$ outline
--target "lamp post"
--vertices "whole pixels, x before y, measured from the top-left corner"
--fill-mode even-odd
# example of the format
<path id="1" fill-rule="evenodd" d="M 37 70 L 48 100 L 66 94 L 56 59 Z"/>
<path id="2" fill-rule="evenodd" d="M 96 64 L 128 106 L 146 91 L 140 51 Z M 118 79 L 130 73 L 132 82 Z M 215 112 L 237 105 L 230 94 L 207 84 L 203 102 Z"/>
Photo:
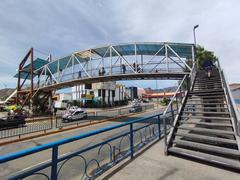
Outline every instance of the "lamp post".
<path id="1" fill-rule="evenodd" d="M 195 31 L 199 26 L 200 25 L 195 25 L 193 29 L 194 40 L 194 44 L 196 47 L 196 36 Z"/>
<path id="2" fill-rule="evenodd" d="M 196 37 L 195 30 L 200 26 L 198 24 L 193 27 L 194 43 L 194 52 L 196 58 Z M 199 68 L 199 65 L 197 60 L 196 64 L 197 62 L 197 68 Z"/>

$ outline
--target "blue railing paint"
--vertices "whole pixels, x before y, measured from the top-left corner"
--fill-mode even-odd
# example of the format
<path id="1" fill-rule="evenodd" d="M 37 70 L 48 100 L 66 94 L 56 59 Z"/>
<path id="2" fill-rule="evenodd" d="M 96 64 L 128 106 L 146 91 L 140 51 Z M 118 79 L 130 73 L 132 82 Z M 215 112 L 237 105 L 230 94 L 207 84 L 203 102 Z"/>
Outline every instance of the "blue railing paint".
<path id="1" fill-rule="evenodd" d="M 51 172 L 51 178 L 52 180 L 56 180 L 57 178 L 57 170 L 58 156 L 58 146 L 54 146 L 52 149 L 52 157 Z"/>
<path id="2" fill-rule="evenodd" d="M 45 150 L 52 148 L 52 159 L 48 162 L 44 164 L 38 166 L 33 169 L 31 169 L 26 172 L 21 173 L 9 179 L 14 179 L 23 178 L 33 174 L 41 170 L 51 166 L 51 179 L 57 179 L 58 172 L 57 171 L 57 166 L 58 162 L 60 162 L 80 154 L 87 151 L 104 145 L 110 142 L 130 134 L 130 155 L 132 159 L 134 156 L 134 145 L 133 132 L 135 132 L 139 130 L 147 127 L 151 125 L 151 124 L 146 125 L 139 128 L 134 129 L 133 126 L 134 123 L 138 123 L 156 117 L 158 126 L 159 138 L 161 137 L 160 122 L 160 117 L 163 113 L 155 115 L 154 115 L 127 122 L 117 125 L 110 126 L 89 132 L 67 138 L 53 142 L 52 142 L 35 147 L 24 150 L 21 151 L 0 156 L 0 163 L 2 163 L 13 160 L 32 154 Z M 79 150 L 70 154 L 59 157 L 58 156 L 58 147 L 61 145 L 68 143 L 85 138 L 105 132 L 126 126 L 127 126 L 130 125 L 130 131 L 109 139 L 100 143 L 91 146 L 84 149 Z"/>
<path id="3" fill-rule="evenodd" d="M 133 159 L 134 155 L 134 147 L 133 134 L 133 125 L 131 122 L 130 127 L 130 149 L 131 155 L 131 159 Z"/>
<path id="4" fill-rule="evenodd" d="M 5 154 L 7 155 L 0 156 L 0 163 L 2 163 L 28 155 L 41 151 L 49 149 L 55 147 L 53 146 L 57 146 L 72 142 L 78 140 L 89 137 L 95 135 L 100 134 L 100 133 L 112 130 L 129 125 L 135 123 L 142 122 L 142 121 L 158 116 L 156 115 L 152 115 L 154 116 L 150 116 L 127 122 L 117 125 L 109 126 L 96 130 L 80 134 L 80 135 L 73 136 L 68 138 L 66 138 L 52 142 L 40 145 L 41 146 L 38 146 L 24 150 L 13 153 Z M 163 113 L 159 114 L 162 115 L 162 114 Z"/>

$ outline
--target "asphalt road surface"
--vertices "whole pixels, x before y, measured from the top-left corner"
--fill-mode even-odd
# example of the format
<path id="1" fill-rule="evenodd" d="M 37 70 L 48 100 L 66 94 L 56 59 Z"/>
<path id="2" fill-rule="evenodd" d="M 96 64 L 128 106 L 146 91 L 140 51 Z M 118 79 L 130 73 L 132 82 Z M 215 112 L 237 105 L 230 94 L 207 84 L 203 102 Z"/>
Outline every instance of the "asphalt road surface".
<path id="1" fill-rule="evenodd" d="M 144 117 L 155 114 L 159 114 L 161 110 L 154 110 L 156 111 L 147 112 L 136 115 L 136 116 L 95 125 L 87 127 L 64 132 L 48 136 L 46 136 L 26 141 L 8 145 L 0 147 L 0 155 L 1 155 L 40 145 L 46 143 L 69 137 L 93 130 L 112 125 L 115 125 L 124 122 Z M 0 165 L 0 179 L 6 179 L 10 175 L 15 173 L 21 170 L 32 167 L 40 163 L 42 163 L 50 159 L 51 159 L 51 150 L 46 150 L 41 152 L 8 162 Z M 129 131 L 129 126 L 128 126 L 110 131 L 103 133 L 70 143 L 63 145 L 59 147 L 59 155 L 63 155 L 95 144 Z M 59 173 L 59 179 L 79 179 L 82 172 L 84 168 L 84 164 L 82 158 L 73 158 L 64 165 Z M 99 160 L 100 157 L 102 164 L 109 160 L 109 149 L 106 145 L 101 151 L 99 156 L 98 152 L 98 148 L 89 151 L 83 154 L 84 158 L 88 161 L 95 158 Z M 127 138 L 123 138 L 122 142 L 120 146 L 121 151 L 127 150 L 129 147 L 129 142 Z M 120 139 L 117 140 L 110 143 L 112 146 L 119 147 Z M 149 121 L 149 120 L 144 123 L 139 123 L 134 125 L 134 128 L 140 127 L 146 125 Z M 140 135 L 136 135 L 134 138 L 134 142 L 138 143 L 141 139 Z M 94 162 L 90 166 L 89 170 L 97 166 Z M 49 175 L 50 168 L 46 169 L 43 172 Z M 36 179 L 47 179 L 43 176 L 40 176 Z M 37 178 L 34 175 L 33 179 Z M 146 133 L 149 134 L 149 132 Z"/>
<path id="2" fill-rule="evenodd" d="M 46 119 L 40 118 L 28 119 L 27 118 L 26 123 L 23 127 L 15 128 L 11 128 L 3 130 L 0 130 L 0 139 L 5 138 L 12 137 L 24 134 L 28 134 L 41 131 L 47 130 L 64 127 L 67 126 L 93 122 L 97 120 L 103 120 L 105 119 L 129 114 L 129 111 L 130 107 L 125 107 L 123 108 L 116 108 L 103 110 L 92 112 L 88 112 L 88 118 L 83 120 L 74 121 L 65 123 L 66 122 L 62 122 L 62 120 L 61 116 L 51 119 L 52 118 Z M 150 109 L 153 109 L 153 104 L 142 104 L 143 106 L 143 111 Z"/>

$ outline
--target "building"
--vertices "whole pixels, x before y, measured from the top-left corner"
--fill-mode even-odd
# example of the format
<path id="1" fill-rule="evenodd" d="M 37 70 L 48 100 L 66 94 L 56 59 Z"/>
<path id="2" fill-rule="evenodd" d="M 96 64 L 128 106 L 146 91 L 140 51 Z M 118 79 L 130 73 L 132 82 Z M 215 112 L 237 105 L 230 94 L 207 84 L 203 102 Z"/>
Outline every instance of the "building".
<path id="1" fill-rule="evenodd" d="M 75 101 L 80 102 L 81 105 L 86 106 L 96 106 L 107 105 L 111 106 L 116 104 L 120 104 L 118 103 L 126 99 L 125 86 L 121 84 L 117 84 L 116 82 L 98 82 L 100 83 L 85 84 L 81 84 L 72 88 L 72 94 L 73 98 L 71 98 Z"/>
<path id="2" fill-rule="evenodd" d="M 138 88 L 136 87 L 131 86 L 133 87 L 126 87 L 126 96 L 128 100 L 131 100 L 138 99 Z"/>
<path id="3" fill-rule="evenodd" d="M 138 98 L 142 98 L 145 93 L 146 93 L 144 88 L 137 88 L 137 90 Z"/>
<path id="4" fill-rule="evenodd" d="M 72 100 L 76 102 L 77 104 L 79 103 L 81 105 L 91 104 L 93 100 L 94 94 L 94 92 L 92 90 L 92 84 L 81 84 L 79 85 L 78 85 L 74 87 L 72 87 Z"/>
<path id="5" fill-rule="evenodd" d="M 117 104 L 121 104 L 121 102 L 126 100 L 126 90 L 125 85 L 121 84 L 116 84 L 115 89 L 115 94 L 114 103 Z"/>
<path id="6" fill-rule="evenodd" d="M 115 90 L 116 82 L 100 82 L 98 83 L 93 83 L 92 86 L 92 90 L 94 93 L 94 100 L 95 102 L 99 102 L 103 105 L 112 105 L 114 104 Z"/>
<path id="7" fill-rule="evenodd" d="M 143 94 L 143 98 L 145 98 L 149 100 L 157 100 L 155 99 L 162 100 L 164 98 L 172 98 L 170 97 L 174 96 L 175 92 L 164 92 L 160 93 L 149 93 Z M 182 94 L 180 93 L 180 92 L 176 94 L 178 95 Z"/>
<path id="8" fill-rule="evenodd" d="M 240 104 L 240 84 L 238 83 L 233 83 L 235 84 L 230 84 L 229 86 L 231 90 L 233 98 L 235 99 L 236 104 Z"/>

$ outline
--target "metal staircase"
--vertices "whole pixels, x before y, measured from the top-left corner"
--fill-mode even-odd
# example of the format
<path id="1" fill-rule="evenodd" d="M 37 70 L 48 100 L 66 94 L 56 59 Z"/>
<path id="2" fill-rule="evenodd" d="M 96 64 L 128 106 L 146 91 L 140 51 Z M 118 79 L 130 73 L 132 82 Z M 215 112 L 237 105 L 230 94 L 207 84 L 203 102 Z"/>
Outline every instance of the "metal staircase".
<path id="1" fill-rule="evenodd" d="M 240 166 L 239 125 L 239 119 L 227 84 L 223 73 L 218 66 L 213 72 L 213 76 L 211 78 L 207 78 L 205 72 L 200 70 L 196 72 L 195 80 L 192 82 L 192 86 L 186 91 L 186 95 L 176 116 L 172 125 L 171 130 L 165 141 L 165 153 L 167 154 L 180 156 L 199 160 L 235 169 L 240 170 Z"/>

